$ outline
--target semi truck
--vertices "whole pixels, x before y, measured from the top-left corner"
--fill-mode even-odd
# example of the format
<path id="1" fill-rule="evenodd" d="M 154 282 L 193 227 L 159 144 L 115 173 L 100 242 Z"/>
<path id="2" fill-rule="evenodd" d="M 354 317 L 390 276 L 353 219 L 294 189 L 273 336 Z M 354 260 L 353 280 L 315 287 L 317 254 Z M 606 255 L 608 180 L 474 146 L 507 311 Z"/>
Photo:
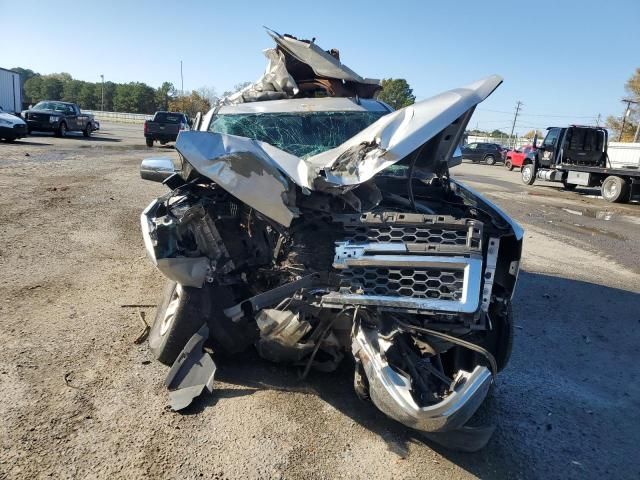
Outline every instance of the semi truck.
<path id="1" fill-rule="evenodd" d="M 527 155 L 524 160 L 521 172 L 522 182 L 532 186 L 537 179 L 562 183 L 567 190 L 574 190 L 576 186 L 599 187 L 603 198 L 610 202 L 628 202 L 640 189 L 640 161 L 630 160 L 628 164 L 612 164 L 608 154 L 608 133 L 605 128 L 579 125 L 571 125 L 567 127 L 549 127 L 541 145 L 537 146 L 537 139 L 534 139 L 534 148 Z"/>

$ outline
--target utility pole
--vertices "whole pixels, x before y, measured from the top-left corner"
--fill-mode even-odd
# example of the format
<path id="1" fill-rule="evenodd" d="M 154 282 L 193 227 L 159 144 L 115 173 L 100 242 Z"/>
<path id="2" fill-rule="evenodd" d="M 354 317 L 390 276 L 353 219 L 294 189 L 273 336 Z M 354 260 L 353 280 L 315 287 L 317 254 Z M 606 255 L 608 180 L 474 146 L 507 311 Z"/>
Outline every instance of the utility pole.
<path id="1" fill-rule="evenodd" d="M 180 64 L 181 86 L 181 96 L 182 102 L 181 100 L 182 108 L 183 113 L 184 111 L 184 94 L 183 75 L 183 63 L 181 59 Z"/>
<path id="2" fill-rule="evenodd" d="M 596 126 L 600 127 L 599 126 L 599 124 L 601 119 L 601 115 L 600 112 L 597 116 L 596 122 Z"/>
<path id="3" fill-rule="evenodd" d="M 101 74 L 102 85 L 101 92 L 101 111 L 104 111 L 104 76 L 105 75 Z"/>
<path id="4" fill-rule="evenodd" d="M 509 136 L 509 142 L 510 146 L 514 146 L 512 145 L 511 144 L 511 139 L 513 135 L 517 118 L 521 107 L 523 105 L 521 101 L 517 101 L 515 114 L 513 120 L 511 132 Z"/>
<path id="5" fill-rule="evenodd" d="M 623 118 L 619 136 L 618 141 L 619 143 L 622 139 L 622 137 L 626 123 L 626 120 L 630 113 L 630 104 L 638 104 L 639 102 L 633 100 L 627 99 L 625 99 L 621 100 L 627 104 Z M 636 136 L 635 134 L 636 140 L 637 138 L 638 132 L 636 132 Z"/>

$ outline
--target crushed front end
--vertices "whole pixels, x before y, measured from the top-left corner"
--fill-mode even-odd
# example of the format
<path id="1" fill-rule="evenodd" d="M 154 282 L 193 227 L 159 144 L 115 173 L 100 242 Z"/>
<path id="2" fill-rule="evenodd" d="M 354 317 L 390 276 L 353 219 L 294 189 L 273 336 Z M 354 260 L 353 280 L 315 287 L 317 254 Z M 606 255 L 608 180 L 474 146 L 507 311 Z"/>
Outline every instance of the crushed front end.
<path id="1" fill-rule="evenodd" d="M 176 285 L 163 311 L 171 311 L 174 323 L 180 312 L 192 312 L 181 326 L 167 327 L 175 344 L 181 329 L 189 338 L 206 322 L 213 351 L 239 352 L 253 344 L 263 359 L 300 366 L 302 378 L 312 369 L 331 372 L 348 355 L 354 359 L 354 391 L 390 417 L 423 433 L 461 430 L 485 398 L 495 376 L 508 362 L 513 336 L 511 301 L 518 274 L 523 232 L 510 218 L 475 192 L 451 178 L 449 168 L 459 162 L 455 151 L 474 108 L 500 84 L 497 76 L 384 116 L 336 147 L 302 159 L 260 140 L 213 132 L 184 132 L 175 146 L 183 158 L 182 169 L 165 181 L 173 191 L 151 203 L 141 216 L 145 245 L 154 263 Z M 150 342 L 155 353 L 167 348 L 159 336 Z"/>

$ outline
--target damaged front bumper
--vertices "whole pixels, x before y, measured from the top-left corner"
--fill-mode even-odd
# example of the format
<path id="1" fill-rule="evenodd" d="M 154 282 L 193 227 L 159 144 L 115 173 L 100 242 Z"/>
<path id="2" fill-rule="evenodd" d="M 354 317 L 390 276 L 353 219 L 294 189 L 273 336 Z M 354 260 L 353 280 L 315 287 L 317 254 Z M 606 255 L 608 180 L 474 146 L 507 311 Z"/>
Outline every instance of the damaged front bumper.
<path id="1" fill-rule="evenodd" d="M 491 372 L 485 366 L 476 366 L 472 372 L 460 371 L 454 380 L 451 393 L 441 402 L 424 407 L 418 406 L 411 393 L 411 378 L 395 370 L 390 366 L 385 357 L 385 349 L 390 343 L 380 337 L 376 330 L 360 327 L 353 340 L 354 355 L 362 362 L 369 384 L 369 394 L 374 404 L 385 414 L 409 427 L 426 432 L 443 432 L 459 429 L 471 418 L 485 398 L 492 382 Z"/>

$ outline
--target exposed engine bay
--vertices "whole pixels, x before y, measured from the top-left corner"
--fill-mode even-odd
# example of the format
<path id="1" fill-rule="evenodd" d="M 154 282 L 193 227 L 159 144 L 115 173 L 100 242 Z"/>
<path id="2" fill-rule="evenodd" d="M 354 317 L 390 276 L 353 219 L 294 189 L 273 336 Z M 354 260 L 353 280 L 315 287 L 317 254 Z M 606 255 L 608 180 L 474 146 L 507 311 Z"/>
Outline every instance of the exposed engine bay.
<path id="1" fill-rule="evenodd" d="M 354 357 L 354 392 L 397 421 L 426 433 L 462 430 L 486 396 L 493 379 L 509 360 L 513 333 L 511 299 L 517 279 L 523 231 L 500 210 L 449 176 L 449 168 L 456 164 L 455 148 L 475 106 L 501 83 L 498 76 L 461 88 L 384 116 L 341 145 L 304 159 L 258 140 L 209 131 L 181 133 L 176 146 L 183 159 L 180 170 L 166 172 L 164 183 L 172 190 L 149 205 L 140 218 L 148 254 L 174 286 L 169 292 L 152 349 L 162 361 L 182 364 L 191 352 L 181 349 L 191 336 L 206 331 L 215 352 L 238 353 L 253 345 L 264 359 L 300 366 L 302 379 L 313 369 L 331 373 L 346 356 Z M 159 172 L 151 161 L 142 167 Z"/>

